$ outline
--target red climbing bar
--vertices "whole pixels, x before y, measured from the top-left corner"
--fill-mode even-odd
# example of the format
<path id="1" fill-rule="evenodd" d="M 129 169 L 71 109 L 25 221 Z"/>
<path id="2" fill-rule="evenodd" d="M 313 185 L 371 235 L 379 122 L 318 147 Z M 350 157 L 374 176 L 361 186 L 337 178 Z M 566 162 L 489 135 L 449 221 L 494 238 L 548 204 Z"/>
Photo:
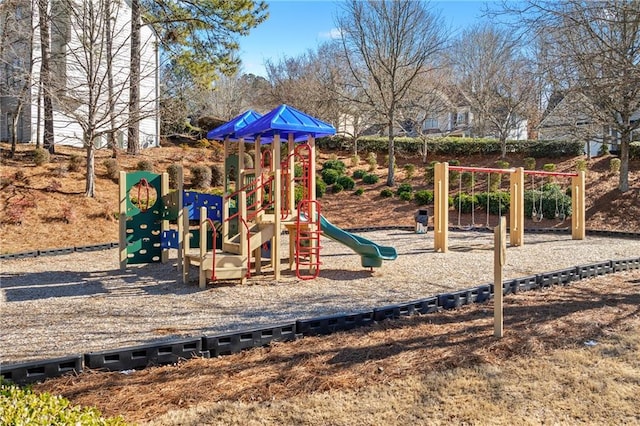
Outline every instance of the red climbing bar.
<path id="1" fill-rule="evenodd" d="M 511 173 L 515 171 L 515 169 L 507 169 L 489 168 L 475 167 L 457 166 L 453 166 L 449 165 L 448 169 L 454 171 L 466 171 L 470 172 L 491 173 L 496 173 L 507 174 Z"/>
<path id="2" fill-rule="evenodd" d="M 553 172 L 547 171 L 528 170 L 524 170 L 524 173 L 530 175 L 548 176 L 565 177 L 577 177 L 578 173 Z"/>

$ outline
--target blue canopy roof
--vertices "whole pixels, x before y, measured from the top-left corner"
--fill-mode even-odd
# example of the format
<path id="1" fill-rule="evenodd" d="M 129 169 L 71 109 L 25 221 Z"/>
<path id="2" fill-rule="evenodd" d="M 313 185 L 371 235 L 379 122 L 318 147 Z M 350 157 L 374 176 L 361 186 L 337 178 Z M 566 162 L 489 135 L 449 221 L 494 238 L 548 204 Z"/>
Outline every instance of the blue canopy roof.
<path id="1" fill-rule="evenodd" d="M 290 106 L 283 104 L 246 126 L 236 132 L 237 137 L 254 137 L 261 136 L 261 143 L 270 143 L 273 139 L 275 135 L 279 135 L 284 140 L 288 139 L 289 134 L 293 134 L 294 141 L 306 141 L 309 135 L 316 137 L 328 136 L 336 133 L 335 128 L 331 125 L 318 119 L 308 115 Z"/>
<path id="2" fill-rule="evenodd" d="M 237 131 L 258 120 L 261 116 L 260 114 L 252 110 L 248 110 L 234 118 L 228 122 L 214 129 L 210 130 L 207 134 L 207 139 L 218 140 L 223 140 L 227 138 L 231 140 L 236 140 L 240 138 L 236 136 Z"/>

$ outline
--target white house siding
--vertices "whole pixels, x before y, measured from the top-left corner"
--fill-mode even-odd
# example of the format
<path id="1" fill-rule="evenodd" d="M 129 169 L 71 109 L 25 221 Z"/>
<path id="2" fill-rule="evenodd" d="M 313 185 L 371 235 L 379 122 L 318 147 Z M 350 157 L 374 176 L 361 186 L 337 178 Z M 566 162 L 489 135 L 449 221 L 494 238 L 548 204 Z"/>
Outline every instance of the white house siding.
<path id="1" fill-rule="evenodd" d="M 115 96 L 117 100 L 115 107 L 115 126 L 120 128 L 116 133 L 116 140 L 122 148 L 126 147 L 126 122 L 128 114 L 129 87 L 128 83 L 130 60 L 130 1 L 114 2 L 117 6 L 113 23 L 113 40 L 112 63 Z M 141 117 L 139 137 L 141 148 L 159 146 L 157 107 L 157 36 L 149 26 L 143 26 L 141 30 L 141 67 L 140 100 Z M 75 17 L 72 16 L 70 36 L 66 49 L 67 54 L 64 66 L 66 73 L 65 86 L 68 97 L 78 100 L 86 99 L 88 88 L 84 61 L 74 58 L 74 52 L 80 53 L 80 34 Z M 62 108 L 54 101 L 54 125 L 55 143 L 83 147 L 83 130 L 76 117 L 83 121 L 87 115 L 87 101 L 75 103 L 75 108 Z M 37 126 L 38 110 L 37 93 L 39 88 L 34 83 L 32 91 L 30 141 L 35 142 L 39 134 L 42 141 L 43 125 Z M 99 102 L 106 106 L 107 93 L 106 78 L 106 61 L 104 57 L 96 75 L 103 80 Z M 40 44 L 39 35 L 37 31 L 34 38 L 33 53 L 37 66 L 34 70 L 33 81 L 39 82 Z M 109 129 L 108 117 L 103 108 L 97 128 L 98 131 Z M 95 141 L 96 146 L 106 146 L 106 135 Z M 82 0 L 74 0 L 77 10 L 81 10 Z M 34 10 L 34 24 L 38 22 L 37 10 Z M 43 108 L 40 104 L 40 115 L 42 124 Z"/>

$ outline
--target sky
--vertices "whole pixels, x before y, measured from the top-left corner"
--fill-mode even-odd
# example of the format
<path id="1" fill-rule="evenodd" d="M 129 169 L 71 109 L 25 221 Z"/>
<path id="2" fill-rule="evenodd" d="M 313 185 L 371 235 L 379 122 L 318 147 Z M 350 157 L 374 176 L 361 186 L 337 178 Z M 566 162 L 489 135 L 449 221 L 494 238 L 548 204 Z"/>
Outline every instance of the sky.
<path id="1" fill-rule="evenodd" d="M 340 10 L 340 0 L 299 0 L 295 1 L 281 0 L 267 0 L 269 8 L 269 18 L 251 31 L 250 35 L 239 39 L 240 47 L 240 57 L 242 61 L 242 71 L 266 77 L 264 64 L 267 59 L 277 61 L 284 57 L 295 57 L 311 49 L 337 35 L 335 19 Z M 431 8 L 435 11 L 439 11 L 446 23 L 456 32 L 467 26 L 471 25 L 482 20 L 482 9 L 487 0 L 466 1 L 450 0 L 430 1 Z"/>

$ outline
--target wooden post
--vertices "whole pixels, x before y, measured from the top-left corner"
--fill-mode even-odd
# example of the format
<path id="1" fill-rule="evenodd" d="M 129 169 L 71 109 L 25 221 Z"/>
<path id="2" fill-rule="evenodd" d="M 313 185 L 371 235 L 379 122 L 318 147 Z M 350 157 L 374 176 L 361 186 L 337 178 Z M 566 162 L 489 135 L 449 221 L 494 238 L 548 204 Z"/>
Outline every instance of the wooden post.
<path id="1" fill-rule="evenodd" d="M 448 163 L 436 163 L 434 167 L 434 250 L 437 252 L 446 253 L 448 250 L 448 215 L 449 211 L 448 196 L 449 191 L 448 172 Z"/>
<path id="2" fill-rule="evenodd" d="M 190 249 L 190 242 L 191 236 L 189 222 L 189 217 L 188 208 L 183 208 L 181 219 L 182 221 L 182 243 L 183 261 L 184 263 L 182 267 L 182 280 L 183 284 L 187 284 L 189 275 L 190 264 L 190 260 L 188 256 L 188 253 Z"/>
<path id="3" fill-rule="evenodd" d="M 524 169 L 520 167 L 510 174 L 510 226 L 510 246 L 522 246 L 524 243 Z"/>
<path id="4" fill-rule="evenodd" d="M 494 336 L 502 338 L 504 334 L 503 325 L 503 268 L 505 260 L 506 244 L 506 217 L 501 217 L 498 225 L 494 229 Z"/>
<path id="5" fill-rule="evenodd" d="M 255 185 L 259 186 L 263 184 L 262 176 L 263 172 L 262 165 L 262 159 L 261 140 L 260 136 L 256 136 L 254 144 L 254 173 Z M 254 202 L 256 206 L 262 206 L 263 200 L 263 191 L 259 190 L 254 193 Z M 262 220 L 263 212 L 260 212 L 256 217 L 256 222 L 261 222 Z M 245 207 L 246 205 L 246 197 L 245 199 Z"/>
<path id="6" fill-rule="evenodd" d="M 125 271 L 127 263 L 127 236 L 126 232 L 127 226 L 126 221 L 127 223 L 127 201 L 128 195 L 126 189 L 126 172 L 121 171 L 119 175 L 119 251 L 120 269 Z"/>
<path id="7" fill-rule="evenodd" d="M 572 239 L 577 240 L 583 240 L 586 234 L 585 217 L 585 171 L 580 171 L 576 177 L 572 177 L 571 179 L 572 209 Z"/>
<path id="8" fill-rule="evenodd" d="M 200 256 L 199 271 L 199 288 L 202 289 L 206 288 L 205 261 L 206 254 L 207 250 L 207 207 L 200 207 L 200 222 L 199 220 L 200 237 L 199 258 Z M 215 265 L 212 265 L 212 268 L 215 268 Z"/>
<path id="9" fill-rule="evenodd" d="M 178 193 L 178 207 L 177 226 L 178 238 L 177 257 L 178 269 L 182 272 L 184 268 L 183 246 L 184 242 L 183 234 L 185 231 L 183 219 L 184 211 L 183 212 L 184 204 L 183 196 L 184 194 L 184 177 L 182 165 L 179 165 L 177 172 L 177 180 L 176 184 Z M 188 221 L 188 210 L 187 212 L 187 223 Z M 188 229 L 186 229 L 187 233 Z"/>
<path id="10" fill-rule="evenodd" d="M 293 155 L 295 152 L 295 146 L 294 137 L 293 133 L 290 133 L 288 139 L 288 181 L 284 184 L 287 185 L 287 193 L 289 197 L 288 200 L 283 200 L 286 204 L 290 213 L 293 217 L 295 213 L 294 212 L 297 206 L 295 204 L 295 156 Z"/>
<path id="11" fill-rule="evenodd" d="M 224 244 L 230 239 L 229 232 L 229 223 L 227 220 L 229 216 L 230 200 L 226 197 L 231 194 L 228 190 L 228 170 L 226 170 L 226 162 L 228 158 L 229 154 L 229 142 L 228 137 L 225 137 L 223 145 L 224 149 L 223 178 L 223 184 L 222 221 L 222 235 L 221 239 L 223 248 Z"/>

